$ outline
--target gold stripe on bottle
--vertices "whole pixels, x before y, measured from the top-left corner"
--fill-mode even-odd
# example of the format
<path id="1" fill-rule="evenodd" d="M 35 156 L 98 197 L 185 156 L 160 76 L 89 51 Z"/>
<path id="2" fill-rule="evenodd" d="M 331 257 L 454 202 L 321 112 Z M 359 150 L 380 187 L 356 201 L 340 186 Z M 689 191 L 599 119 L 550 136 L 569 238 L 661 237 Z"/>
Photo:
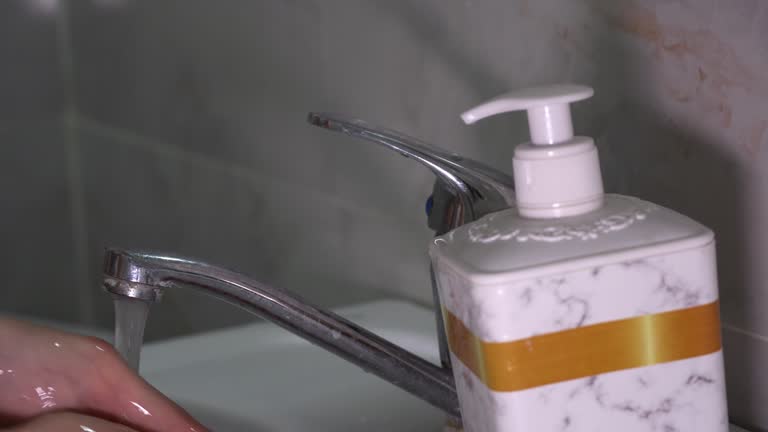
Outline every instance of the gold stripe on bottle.
<path id="1" fill-rule="evenodd" d="M 500 392 L 520 390 L 615 371 L 674 361 L 713 353 L 721 349 L 719 310 L 717 302 L 684 309 L 595 324 L 508 342 L 485 342 L 471 332 L 458 317 L 444 308 L 445 324 L 451 351 L 491 389 Z"/>

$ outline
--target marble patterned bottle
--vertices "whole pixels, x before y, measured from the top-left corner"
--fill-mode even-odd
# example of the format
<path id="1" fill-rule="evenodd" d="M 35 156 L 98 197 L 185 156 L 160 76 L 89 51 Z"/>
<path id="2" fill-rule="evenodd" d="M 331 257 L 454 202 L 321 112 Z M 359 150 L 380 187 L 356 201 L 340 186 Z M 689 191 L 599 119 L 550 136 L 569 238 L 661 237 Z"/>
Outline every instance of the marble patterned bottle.
<path id="1" fill-rule="evenodd" d="M 709 229 L 674 211 L 632 197 L 604 194 L 596 149 L 591 138 L 573 136 L 569 103 L 590 97 L 593 89 L 572 85 L 558 85 L 511 92 L 476 107 L 462 116 L 468 124 L 496 113 L 527 109 L 532 141 L 516 147 L 513 164 L 517 198 L 517 207 L 494 213 L 437 238 L 429 249 L 439 288 L 465 432 L 727 432 L 728 425 L 720 331 L 714 235 Z"/>

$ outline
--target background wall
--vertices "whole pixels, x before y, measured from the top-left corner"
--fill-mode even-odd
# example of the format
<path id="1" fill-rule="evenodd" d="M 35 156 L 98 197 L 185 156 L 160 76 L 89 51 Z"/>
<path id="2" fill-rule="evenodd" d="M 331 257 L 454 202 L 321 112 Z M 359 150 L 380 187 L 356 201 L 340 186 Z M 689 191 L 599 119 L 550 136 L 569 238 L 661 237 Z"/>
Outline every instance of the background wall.
<path id="1" fill-rule="evenodd" d="M 768 315 L 762 314 L 768 295 L 762 285 L 768 274 L 768 231 L 761 229 L 768 212 L 768 143 L 768 2 L 756 0 L 597 0 L 245 1 L 27 0 L 2 3 L 0 51 L 9 59 L 0 74 L 1 186 L 7 204 L 0 218 L 8 239 L 2 247 L 2 273 L 12 275 L 2 303 L 6 309 L 110 326 L 111 303 L 98 286 L 101 251 L 107 245 L 167 250 L 221 263 L 298 292 L 325 306 L 395 295 L 429 304 L 426 245 L 430 237 L 422 210 L 433 179 L 421 166 L 368 144 L 311 127 L 303 120 L 310 109 L 343 112 L 397 129 L 505 170 L 510 168 L 513 144 L 528 138 L 523 115 L 495 118 L 471 127 L 461 125 L 457 114 L 476 103 L 513 87 L 564 81 L 594 85 L 596 97 L 574 107 L 576 131 L 597 138 L 608 191 L 637 195 L 681 211 L 714 228 L 717 234 L 730 402 L 734 420 L 768 430 L 768 371 Z M 171 296 L 152 316 L 149 332 L 155 338 L 251 320 L 246 314 L 194 297 Z"/>
<path id="2" fill-rule="evenodd" d="M 4 59 L 0 72 L 0 196 L 2 200 L 0 215 L 0 270 L 3 285 L 0 291 L 0 306 L 3 310 L 24 314 L 44 314 L 53 319 L 76 321 L 87 306 L 82 303 L 79 288 L 85 285 L 76 245 L 77 229 L 75 221 L 78 210 L 71 179 L 76 177 L 77 163 L 68 140 L 65 113 L 70 112 L 72 86 L 65 71 L 66 54 L 59 49 L 66 27 L 65 17 L 52 13 L 42 13 L 37 3 L 21 0 L 0 1 L 0 58 Z"/>

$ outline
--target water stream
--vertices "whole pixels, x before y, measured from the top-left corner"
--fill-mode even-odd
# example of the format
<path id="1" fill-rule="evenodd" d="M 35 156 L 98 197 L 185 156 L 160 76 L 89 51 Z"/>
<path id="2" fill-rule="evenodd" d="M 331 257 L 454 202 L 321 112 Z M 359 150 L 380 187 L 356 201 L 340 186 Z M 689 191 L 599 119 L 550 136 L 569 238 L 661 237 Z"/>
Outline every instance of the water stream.
<path id="1" fill-rule="evenodd" d="M 138 372 L 145 326 L 149 310 L 149 303 L 144 301 L 121 296 L 114 296 L 115 316 L 115 346 L 117 350 L 133 370 Z"/>

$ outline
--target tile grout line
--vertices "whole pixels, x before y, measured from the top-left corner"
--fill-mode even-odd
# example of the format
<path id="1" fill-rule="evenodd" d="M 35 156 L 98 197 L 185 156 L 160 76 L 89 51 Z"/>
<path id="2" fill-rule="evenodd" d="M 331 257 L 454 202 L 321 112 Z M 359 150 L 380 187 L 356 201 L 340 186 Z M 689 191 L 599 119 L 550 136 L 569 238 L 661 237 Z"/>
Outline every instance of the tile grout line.
<path id="1" fill-rule="evenodd" d="M 82 179 L 81 147 L 79 141 L 79 135 L 77 125 L 78 121 L 76 113 L 70 113 L 65 120 L 64 128 L 65 140 L 67 148 L 67 157 L 71 216 L 73 243 L 74 248 L 73 255 L 73 261 L 75 268 L 75 280 L 77 284 L 80 313 L 80 320 L 85 324 L 93 324 L 93 290 L 90 284 L 90 267 L 88 257 L 88 233 L 85 210 L 84 193 L 84 187 Z"/>
<path id="2" fill-rule="evenodd" d="M 77 112 L 76 106 L 77 106 L 74 77 L 75 70 L 74 65 L 73 52 L 71 36 L 69 0 L 63 0 L 60 4 L 60 8 L 56 16 L 56 36 L 58 60 L 58 71 L 61 76 L 61 81 L 65 90 L 65 105 L 64 109 L 65 113 L 70 112 Z"/>
<path id="3" fill-rule="evenodd" d="M 62 83 L 65 89 L 65 104 L 60 121 L 63 127 L 64 140 L 67 158 L 67 173 L 73 252 L 72 256 L 77 293 L 79 321 L 84 324 L 93 324 L 93 291 L 89 285 L 90 266 L 88 260 L 88 235 L 85 211 L 84 194 L 84 186 L 82 180 L 81 145 L 79 141 L 77 103 L 74 78 L 74 63 L 71 36 L 69 0 L 65 0 L 60 3 L 60 10 L 57 15 L 56 32 L 59 67 Z"/>

